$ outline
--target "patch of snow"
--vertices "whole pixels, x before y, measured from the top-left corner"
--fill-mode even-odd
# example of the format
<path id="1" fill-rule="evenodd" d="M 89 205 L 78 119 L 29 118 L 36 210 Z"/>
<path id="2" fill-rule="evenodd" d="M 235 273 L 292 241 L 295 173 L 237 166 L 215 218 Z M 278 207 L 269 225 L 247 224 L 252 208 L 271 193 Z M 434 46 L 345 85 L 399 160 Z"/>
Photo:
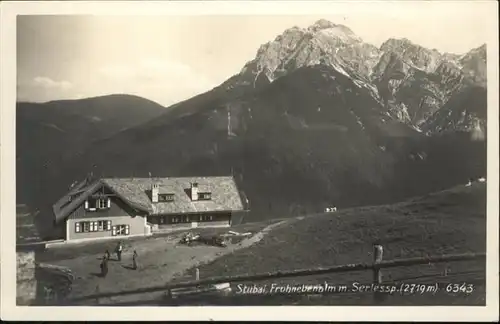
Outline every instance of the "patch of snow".
<path id="1" fill-rule="evenodd" d="M 417 156 L 419 160 L 423 160 L 428 156 L 424 153 L 426 152 L 420 152 L 415 156 Z"/>
<path id="2" fill-rule="evenodd" d="M 263 71 L 262 69 L 258 71 L 255 75 L 253 83 L 253 88 L 255 88 L 256 81 L 258 77 L 262 72 Z"/>
<path id="3" fill-rule="evenodd" d="M 419 127 L 414 125 L 414 126 L 411 127 L 416 130 L 418 132 L 422 133 L 422 131 Z"/>
<path id="4" fill-rule="evenodd" d="M 340 66 L 334 63 L 331 64 L 333 68 L 334 68 L 339 72 L 344 75 L 350 78 L 350 75 Z"/>
<path id="5" fill-rule="evenodd" d="M 373 97 L 378 100 L 379 96 L 378 90 L 372 85 L 357 79 L 353 79 L 353 81 L 358 88 L 364 88 L 370 91 Z"/>
<path id="6" fill-rule="evenodd" d="M 364 124 L 362 122 L 359 116 L 357 116 L 351 109 L 350 112 L 356 119 L 357 124 L 360 125 L 363 130 L 365 130 Z"/>
<path id="7" fill-rule="evenodd" d="M 65 131 L 54 124 L 49 124 L 43 123 L 42 125 L 47 127 L 55 129 L 61 132 L 65 133 Z"/>

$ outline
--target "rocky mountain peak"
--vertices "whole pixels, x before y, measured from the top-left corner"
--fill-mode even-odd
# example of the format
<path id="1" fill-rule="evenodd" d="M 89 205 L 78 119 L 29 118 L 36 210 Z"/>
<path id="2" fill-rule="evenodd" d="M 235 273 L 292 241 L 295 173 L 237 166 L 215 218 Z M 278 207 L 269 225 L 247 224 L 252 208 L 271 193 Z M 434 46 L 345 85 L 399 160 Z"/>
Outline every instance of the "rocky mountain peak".
<path id="1" fill-rule="evenodd" d="M 431 50 L 416 44 L 405 38 L 398 39 L 392 38 L 382 44 L 380 48 L 381 52 L 394 52 L 399 54 L 405 63 L 427 72 L 434 72 L 442 59 L 442 54 L 435 49 Z"/>
<path id="2" fill-rule="evenodd" d="M 262 73 L 271 82 L 301 67 L 322 64 L 333 67 L 338 71 L 355 79 L 361 84 L 367 84 L 373 67 L 377 64 L 379 57 L 379 51 L 375 46 L 365 43 L 350 29 L 344 25 L 332 23 L 324 18 L 305 28 L 294 27 L 287 29 L 273 40 L 260 46 L 254 59 L 245 65 L 236 79 L 239 84 L 253 85 Z M 372 86 L 371 92 L 376 92 Z M 233 83 L 228 87 L 234 87 Z"/>
<path id="3" fill-rule="evenodd" d="M 318 31 L 316 30 L 331 28 L 335 28 L 337 25 L 325 19 L 319 19 L 319 20 L 315 22 L 315 23 L 308 27 L 308 30 L 310 30 L 314 32 Z"/>
<path id="4" fill-rule="evenodd" d="M 392 117 L 416 127 L 422 125 L 456 93 L 465 86 L 473 85 L 486 86 L 486 45 L 480 46 L 463 55 L 448 53 L 441 53 L 436 49 L 429 49 L 417 44 L 406 38 L 390 38 L 378 48 L 365 42 L 346 26 L 334 23 L 325 19 L 321 19 L 306 28 L 294 27 L 285 30 L 273 40 L 260 46 L 254 59 L 248 62 L 238 74 L 225 83 L 223 87 L 230 89 L 242 85 L 257 88 L 268 84 L 302 67 L 321 64 L 328 66 L 351 79 L 356 85 L 369 91 L 373 98 L 389 110 Z"/>
<path id="5" fill-rule="evenodd" d="M 352 41 L 356 41 L 360 42 L 361 40 L 351 29 L 344 25 L 339 24 L 335 24 L 327 20 L 321 19 L 305 29 L 309 33 L 314 35 L 318 35 L 318 33 L 324 34 L 331 37 L 335 38 L 340 38 L 346 42 Z"/>
<path id="6" fill-rule="evenodd" d="M 466 75 L 469 82 L 477 85 L 486 86 L 487 70 L 486 60 L 487 58 L 487 51 L 486 44 L 484 44 L 474 49 L 473 49 L 461 57 L 459 61 L 462 67 L 462 72 Z"/>

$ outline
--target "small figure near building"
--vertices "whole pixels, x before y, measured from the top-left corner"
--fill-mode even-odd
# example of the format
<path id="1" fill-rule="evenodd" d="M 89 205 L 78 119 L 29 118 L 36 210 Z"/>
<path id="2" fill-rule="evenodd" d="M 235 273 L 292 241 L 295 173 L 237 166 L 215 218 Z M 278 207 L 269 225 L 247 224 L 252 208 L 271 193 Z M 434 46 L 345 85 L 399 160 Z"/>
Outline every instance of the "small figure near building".
<path id="1" fill-rule="evenodd" d="M 121 261 L 121 256 L 123 248 L 121 242 L 118 242 L 117 246 L 115 250 L 117 256 L 117 260 L 120 261 Z"/>
<path id="2" fill-rule="evenodd" d="M 108 259 L 104 257 L 100 265 L 101 270 L 101 274 L 104 279 L 107 275 L 108 271 Z"/>
<path id="3" fill-rule="evenodd" d="M 133 269 L 136 270 L 137 270 L 138 266 L 138 262 L 137 257 L 138 259 L 138 255 L 136 251 L 137 250 L 134 250 L 133 255 Z"/>

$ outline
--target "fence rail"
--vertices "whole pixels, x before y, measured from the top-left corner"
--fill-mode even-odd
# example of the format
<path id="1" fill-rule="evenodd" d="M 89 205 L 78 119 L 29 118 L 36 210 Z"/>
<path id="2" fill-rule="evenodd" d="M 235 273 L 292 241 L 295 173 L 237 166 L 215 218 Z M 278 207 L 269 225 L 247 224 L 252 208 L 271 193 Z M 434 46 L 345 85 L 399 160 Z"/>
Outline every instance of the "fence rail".
<path id="1" fill-rule="evenodd" d="M 101 293 L 89 295 L 72 299 L 68 302 L 75 303 L 90 300 L 98 300 L 102 298 L 158 292 L 166 292 L 171 296 L 173 290 L 183 288 L 190 288 L 227 283 L 232 283 L 254 281 L 260 281 L 279 278 L 285 278 L 307 276 L 311 276 L 325 274 L 372 270 L 374 283 L 382 283 L 382 269 L 407 266 L 460 261 L 480 260 L 486 258 L 486 253 L 472 253 L 410 258 L 382 261 L 383 249 L 381 245 L 375 245 L 373 254 L 374 258 L 372 263 L 361 263 L 340 265 L 310 269 L 292 270 L 271 272 L 251 275 L 241 275 L 211 278 L 199 280 L 199 269 L 196 269 L 196 280 L 192 281 L 175 283 L 159 286 L 143 288 L 118 292 Z"/>

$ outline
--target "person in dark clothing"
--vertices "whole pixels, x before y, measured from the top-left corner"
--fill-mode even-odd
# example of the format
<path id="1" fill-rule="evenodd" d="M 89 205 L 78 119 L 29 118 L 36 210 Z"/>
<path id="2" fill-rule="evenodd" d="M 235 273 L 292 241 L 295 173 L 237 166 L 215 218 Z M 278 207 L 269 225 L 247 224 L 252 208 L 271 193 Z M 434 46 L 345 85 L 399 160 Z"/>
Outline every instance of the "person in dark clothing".
<path id="1" fill-rule="evenodd" d="M 121 261 L 121 257 L 122 251 L 123 250 L 121 242 L 118 242 L 118 244 L 116 248 L 116 252 L 115 250 L 117 257 L 118 261 Z"/>
<path id="2" fill-rule="evenodd" d="M 104 256 L 105 259 L 109 260 L 110 258 L 110 254 L 109 250 L 106 250 Z"/>
<path id="3" fill-rule="evenodd" d="M 101 269 L 101 273 L 102 277 L 106 277 L 106 276 L 108 272 L 108 259 L 106 258 L 104 258 L 101 263 L 100 265 Z"/>
<path id="4" fill-rule="evenodd" d="M 137 257 L 138 259 L 138 255 L 136 251 L 137 250 L 134 250 L 133 255 L 133 268 L 135 271 L 138 267 L 138 262 Z"/>

